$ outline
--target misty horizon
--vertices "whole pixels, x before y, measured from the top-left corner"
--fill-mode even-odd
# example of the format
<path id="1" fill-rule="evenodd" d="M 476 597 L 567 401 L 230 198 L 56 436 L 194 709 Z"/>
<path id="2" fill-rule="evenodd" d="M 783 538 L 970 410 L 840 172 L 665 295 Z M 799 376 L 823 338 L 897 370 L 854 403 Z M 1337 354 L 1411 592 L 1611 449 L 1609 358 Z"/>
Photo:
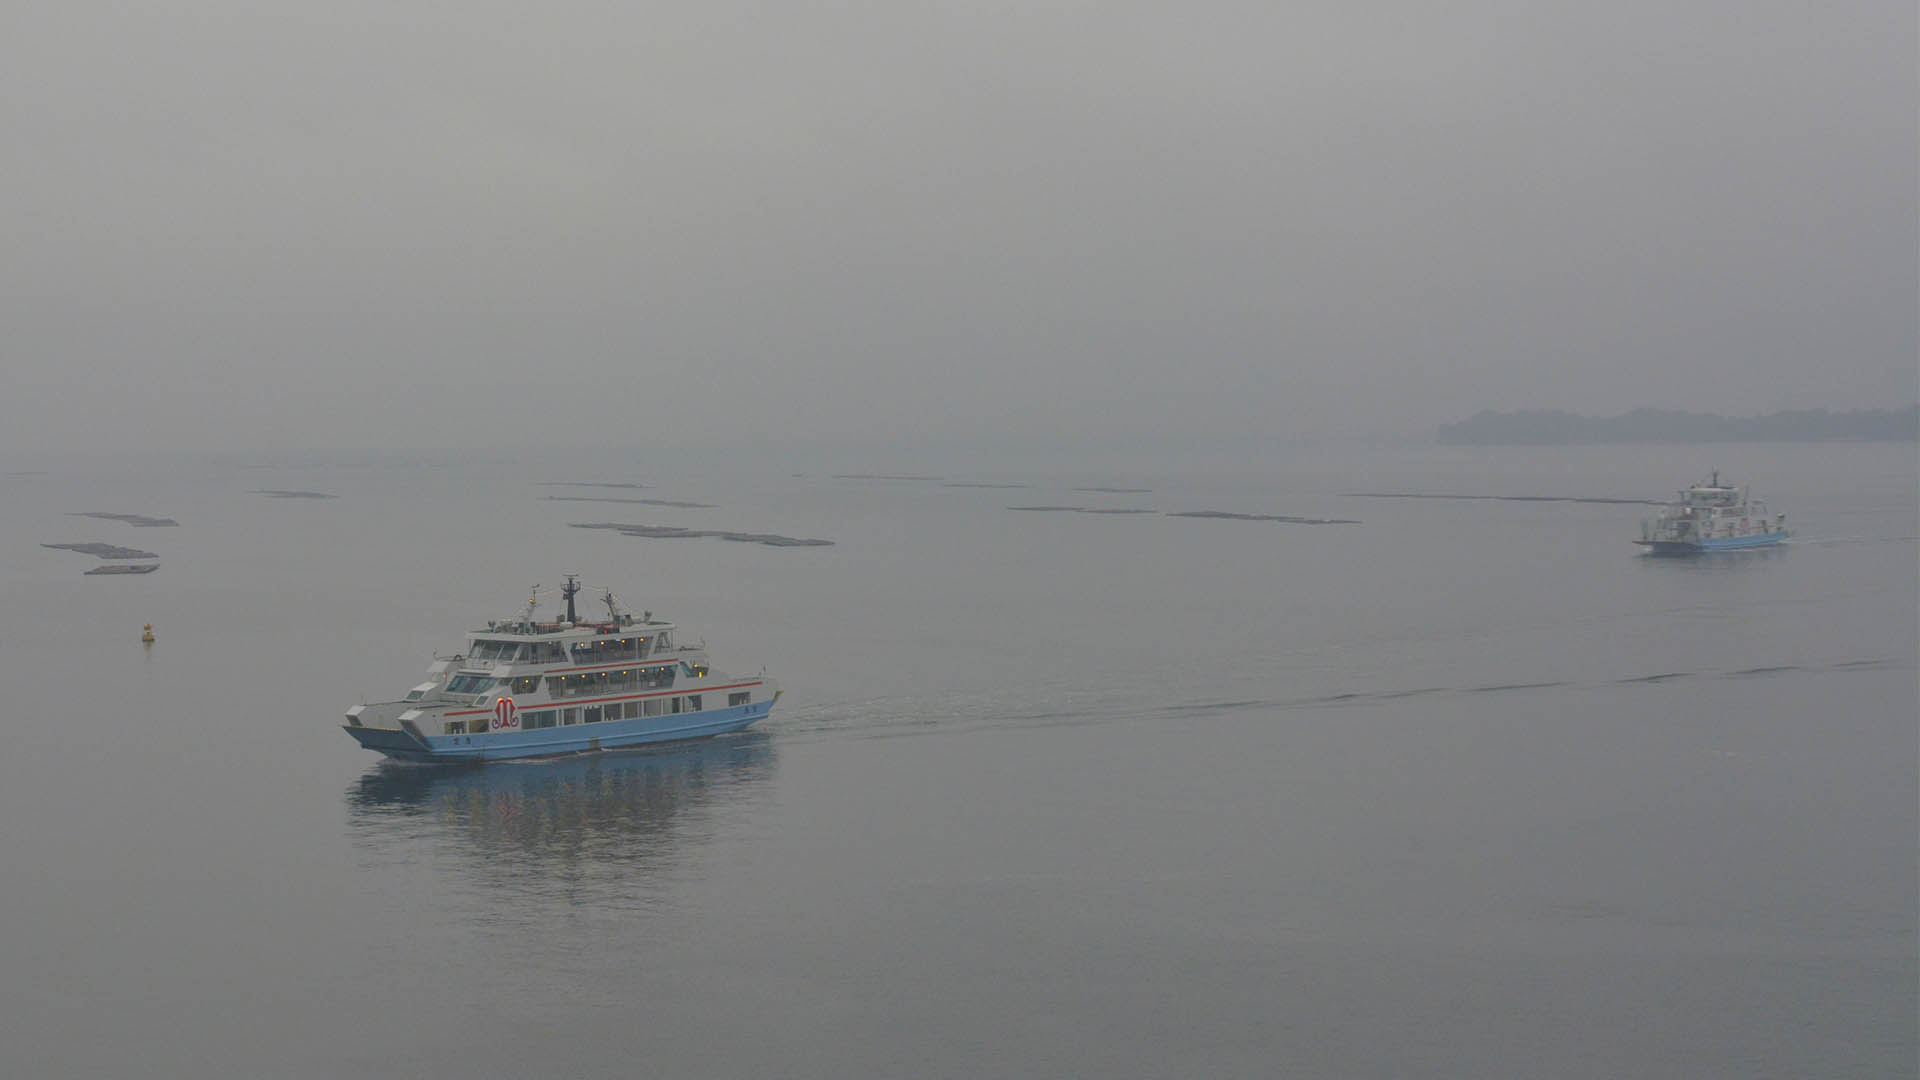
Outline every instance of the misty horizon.
<path id="1" fill-rule="evenodd" d="M 1004 445 L 1357 436 L 1418 438 L 1481 410 L 1560 409 L 1600 416 L 1651 406 L 1748 417 L 1784 409 L 1902 407 L 1920 399 L 1915 21 L 1907 8 L 1617 4 L 1569 11 L 1386 5 L 901 9 L 818 12 L 745 4 L 674 11 L 489 5 L 259 8 L 202 2 L 162 11 L 43 7 L 14 15 L 1 52 L 11 155 L 0 278 L 11 392 L 0 407 L 0 454 L 558 446 Z"/>

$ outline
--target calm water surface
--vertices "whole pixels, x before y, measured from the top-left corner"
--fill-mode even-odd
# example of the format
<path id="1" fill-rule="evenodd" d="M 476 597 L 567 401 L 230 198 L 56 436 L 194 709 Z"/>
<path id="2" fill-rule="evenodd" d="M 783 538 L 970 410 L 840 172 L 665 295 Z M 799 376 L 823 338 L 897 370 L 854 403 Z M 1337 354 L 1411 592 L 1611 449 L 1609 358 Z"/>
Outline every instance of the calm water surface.
<path id="1" fill-rule="evenodd" d="M 1298 449 L 1258 461 L 1085 470 L 876 463 L 864 468 L 1026 488 L 841 477 L 784 461 L 706 468 L 628 452 L 427 462 L 49 464 L 0 480 L 9 752 L 0 759 L 0 1065 L 8 1075 L 360 1075 L 961 1076 L 1103 1075 L 1883 1077 L 1916 1074 L 1916 911 L 1920 901 L 1920 526 L 1912 446 Z M 528 588 L 569 570 L 706 638 L 720 669 L 770 672 L 787 690 L 771 721 L 744 735 L 649 752 L 452 771 L 383 765 L 336 729 L 346 706 L 400 694 L 471 624 L 514 613 Z M 1649 508 L 1600 504 L 1350 498 L 1356 491 L 1659 498 L 1717 466 L 1788 514 L 1802 535 L 1786 549 L 1691 561 L 1639 559 L 1629 541 Z M 835 539 L 818 550 L 636 539 L 565 526 L 623 520 Z M 164 568 L 148 577 L 82 577 L 94 560 L 39 544 L 103 540 L 160 552 Z M 605 495 L 712 502 L 710 510 L 543 500 L 564 479 L 649 482 Z M 1361 519 L 1358 525 L 1304 525 L 1167 516 L 1193 510 Z M 73 511 L 173 515 L 178 529 L 137 529 Z M 1138 514 L 1011 511 L 1020 504 L 1154 511 Z M 253 489 L 318 489 L 336 500 L 271 499 Z"/>

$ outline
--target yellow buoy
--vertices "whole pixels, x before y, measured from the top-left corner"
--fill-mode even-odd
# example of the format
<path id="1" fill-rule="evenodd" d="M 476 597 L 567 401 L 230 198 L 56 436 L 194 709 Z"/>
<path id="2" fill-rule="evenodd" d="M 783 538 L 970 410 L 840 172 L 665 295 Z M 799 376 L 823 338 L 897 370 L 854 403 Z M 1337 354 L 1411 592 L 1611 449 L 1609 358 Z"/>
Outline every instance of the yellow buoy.
<path id="1" fill-rule="evenodd" d="M 155 636 L 153 632 L 152 623 L 145 624 L 141 640 L 144 644 L 152 644 L 155 640 Z"/>

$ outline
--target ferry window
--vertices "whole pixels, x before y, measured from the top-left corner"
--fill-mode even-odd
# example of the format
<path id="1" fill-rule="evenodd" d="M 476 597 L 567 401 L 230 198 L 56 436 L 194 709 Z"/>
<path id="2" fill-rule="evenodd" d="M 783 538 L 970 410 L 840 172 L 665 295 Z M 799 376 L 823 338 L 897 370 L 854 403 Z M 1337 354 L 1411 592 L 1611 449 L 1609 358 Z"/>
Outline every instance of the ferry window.
<path id="1" fill-rule="evenodd" d="M 485 661 L 509 661 L 524 653 L 525 646 L 514 642 L 487 640 L 474 641 L 470 654 L 471 659 Z"/>
<path id="2" fill-rule="evenodd" d="M 688 707 L 687 711 L 692 712 L 697 712 L 701 711 L 701 695 L 688 695 L 687 698 Z"/>
<path id="3" fill-rule="evenodd" d="M 585 722 L 590 723 L 596 723 L 601 721 L 602 717 L 602 707 L 599 706 L 585 707 Z"/>
<path id="4" fill-rule="evenodd" d="M 750 698 L 750 692 L 729 693 L 728 700 L 729 707 L 747 705 Z"/>
<path id="5" fill-rule="evenodd" d="M 624 718 L 635 718 L 641 715 L 642 702 L 636 701 L 627 701 L 624 706 Z"/>
<path id="6" fill-rule="evenodd" d="M 682 699 L 678 697 L 671 698 L 670 713 L 677 714 L 683 712 L 682 703 Z"/>
<path id="7" fill-rule="evenodd" d="M 457 695 L 469 695 L 492 689 L 495 681 L 489 676 L 461 674 L 451 679 L 447 686 L 447 693 Z"/>
<path id="8" fill-rule="evenodd" d="M 416 689 L 408 692 L 404 700 L 411 702 L 420 700 L 424 696 L 425 691 Z"/>
<path id="9" fill-rule="evenodd" d="M 550 695 L 556 697 L 579 696 L 590 692 L 595 684 L 591 673 L 561 676 L 550 676 L 547 681 Z"/>
<path id="10" fill-rule="evenodd" d="M 445 733 L 450 735 L 459 734 L 464 734 L 466 731 L 466 721 L 448 721 L 445 725 Z"/>
<path id="11" fill-rule="evenodd" d="M 563 711 L 565 725 L 572 725 L 576 723 L 580 710 L 577 708 L 568 708 Z"/>
<path id="12" fill-rule="evenodd" d="M 533 662 L 542 663 L 559 661 L 565 658 L 564 650 L 559 642 L 538 642 L 533 645 Z"/>
<path id="13" fill-rule="evenodd" d="M 655 698 L 653 699 L 647 699 L 642 702 L 643 708 L 643 715 L 650 717 L 662 715 L 662 703 L 660 699 Z"/>
<path id="14" fill-rule="evenodd" d="M 599 639 L 594 641 L 575 642 L 571 647 L 572 660 L 581 664 L 597 664 L 637 658 L 635 639 Z"/>
<path id="15" fill-rule="evenodd" d="M 640 659 L 637 638 L 600 638 L 591 642 L 573 642 L 572 649 L 575 663 L 610 663 L 624 659 Z"/>
<path id="16" fill-rule="evenodd" d="M 648 644 L 648 640 L 645 636 L 637 639 L 637 657 L 644 658 L 649 655 Z"/>
<path id="17" fill-rule="evenodd" d="M 533 729 L 553 726 L 554 710 L 543 710 L 522 714 L 522 723 L 523 729 Z"/>
<path id="18" fill-rule="evenodd" d="M 532 694 L 539 686 L 540 680 L 539 676 L 524 676 L 511 679 L 511 688 L 513 695 Z"/>
<path id="19" fill-rule="evenodd" d="M 670 631 L 661 631 L 657 636 L 654 650 L 656 653 L 665 651 L 671 647 Z"/>

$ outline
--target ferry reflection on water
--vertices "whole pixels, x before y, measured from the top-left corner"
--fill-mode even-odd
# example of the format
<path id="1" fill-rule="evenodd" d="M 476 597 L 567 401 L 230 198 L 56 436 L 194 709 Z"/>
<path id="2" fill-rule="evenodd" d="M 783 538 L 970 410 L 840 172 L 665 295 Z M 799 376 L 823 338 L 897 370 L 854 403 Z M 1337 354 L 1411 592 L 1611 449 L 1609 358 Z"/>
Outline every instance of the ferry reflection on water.
<path id="1" fill-rule="evenodd" d="M 449 768 L 382 763 L 348 789 L 347 800 L 358 843 L 398 850 L 423 840 L 452 842 L 455 852 L 466 852 L 493 865 L 530 862 L 609 863 L 665 857 L 713 811 L 750 798 L 769 778 L 776 759 L 767 734 L 754 732 L 629 751 L 613 751 L 576 757 Z"/>

